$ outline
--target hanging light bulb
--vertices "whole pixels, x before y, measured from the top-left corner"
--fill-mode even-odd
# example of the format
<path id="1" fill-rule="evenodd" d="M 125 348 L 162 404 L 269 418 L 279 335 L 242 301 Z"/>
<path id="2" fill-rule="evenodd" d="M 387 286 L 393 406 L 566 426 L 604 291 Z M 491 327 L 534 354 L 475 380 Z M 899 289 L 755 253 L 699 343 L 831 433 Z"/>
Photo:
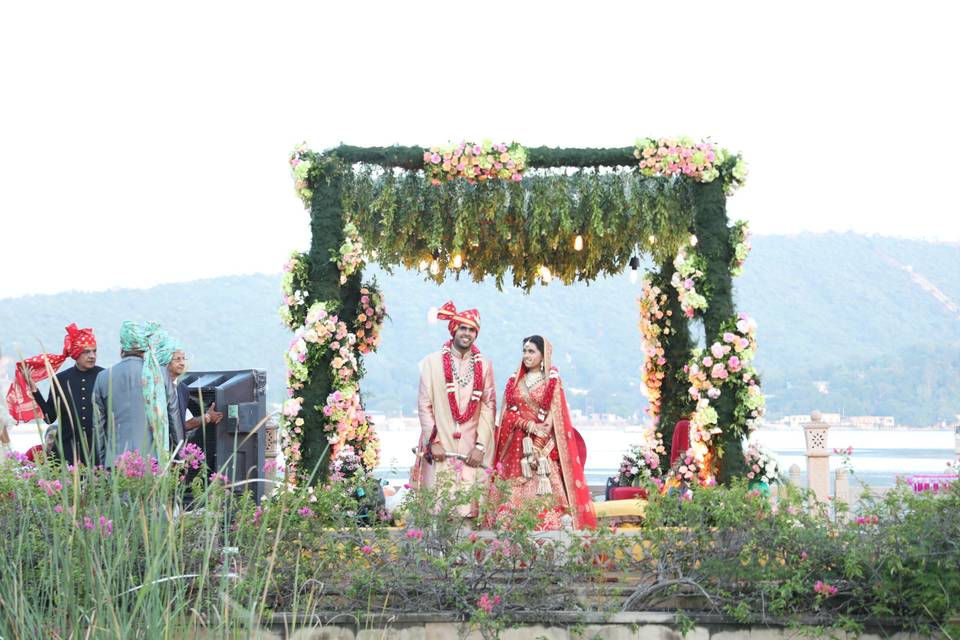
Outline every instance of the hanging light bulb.
<path id="1" fill-rule="evenodd" d="M 582 235 L 578 234 L 574 241 L 574 250 L 580 252 L 583 248 L 583 240 Z"/>
<path id="2" fill-rule="evenodd" d="M 439 272 L 439 263 L 435 258 L 431 263 L 429 268 L 430 274 L 436 276 Z"/>
<path id="3" fill-rule="evenodd" d="M 697 236 L 695 234 L 691 234 L 689 241 L 690 245 L 692 246 L 696 246 L 698 242 Z"/>
<path id="4" fill-rule="evenodd" d="M 458 253 L 454 256 L 453 261 L 453 266 L 456 270 L 461 268 L 463 264 L 463 260 L 461 254 Z"/>
<path id="5" fill-rule="evenodd" d="M 655 244 L 656 240 L 656 236 L 652 234 L 651 234 L 648 239 L 650 244 Z"/>
<path id="6" fill-rule="evenodd" d="M 429 262 L 425 259 L 421 259 L 421 260 L 418 265 L 418 270 L 422 272 L 427 270 L 429 266 Z"/>
<path id="7" fill-rule="evenodd" d="M 550 270 L 547 266 L 541 265 L 538 270 L 541 278 L 546 283 L 550 283 L 552 279 L 552 274 Z"/>
<path id="8" fill-rule="evenodd" d="M 639 258 L 635 256 L 632 256 L 629 262 L 629 265 L 631 269 L 629 276 L 630 283 L 636 283 L 639 275 L 638 271 L 639 263 Z"/>

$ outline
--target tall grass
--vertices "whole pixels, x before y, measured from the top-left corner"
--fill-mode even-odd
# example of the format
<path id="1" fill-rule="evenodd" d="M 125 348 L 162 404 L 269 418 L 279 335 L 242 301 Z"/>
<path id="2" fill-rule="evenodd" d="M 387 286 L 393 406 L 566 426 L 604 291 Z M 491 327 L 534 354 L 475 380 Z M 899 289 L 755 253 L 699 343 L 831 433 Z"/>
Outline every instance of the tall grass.
<path id="1" fill-rule="evenodd" d="M 257 598 L 239 602 L 235 594 L 240 577 L 239 557 L 231 549 L 237 526 L 231 515 L 252 499 L 247 495 L 237 495 L 220 480 L 208 484 L 200 478 L 193 483 L 191 510 L 185 510 L 187 499 L 182 464 L 174 463 L 166 469 L 150 470 L 150 462 L 129 456 L 111 471 L 79 467 L 63 468 L 52 463 L 26 467 L 9 460 L 0 471 L 0 551 L 5 559 L 0 565 L 0 636 L 5 638 L 84 637 L 152 638 L 174 637 L 199 629 L 217 633 L 256 626 L 263 611 Z M 271 541 L 256 535 L 248 537 L 244 555 L 269 554 Z"/>

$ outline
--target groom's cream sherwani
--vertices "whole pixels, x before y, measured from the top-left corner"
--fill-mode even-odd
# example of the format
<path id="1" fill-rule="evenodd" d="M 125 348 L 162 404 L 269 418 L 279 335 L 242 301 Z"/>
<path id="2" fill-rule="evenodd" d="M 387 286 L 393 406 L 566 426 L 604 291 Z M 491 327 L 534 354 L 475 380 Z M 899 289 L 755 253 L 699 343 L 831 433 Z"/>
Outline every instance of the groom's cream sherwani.
<path id="1" fill-rule="evenodd" d="M 483 465 L 489 467 L 493 464 L 495 441 L 496 390 L 491 362 L 480 354 L 479 359 L 483 373 L 483 386 L 479 407 L 470 419 L 459 425 L 455 422 L 449 403 L 443 368 L 442 353 L 438 351 L 429 355 L 421 361 L 418 406 L 421 433 L 419 441 L 419 451 L 428 451 L 431 436 L 436 428 L 435 441 L 440 443 L 446 452 L 468 455 L 478 442 L 484 447 Z M 422 457 L 418 457 L 411 475 L 411 483 L 415 486 L 434 486 L 438 472 L 449 469 L 461 487 L 476 482 L 487 482 L 488 476 L 482 469 L 469 467 L 457 460 L 429 463 Z M 459 410 L 462 414 L 466 412 L 473 389 L 473 377 L 469 376 L 468 383 L 461 385 L 454 379 Z M 469 367 L 470 352 L 463 357 L 453 348 L 450 355 L 457 371 L 466 372 Z M 465 508 L 462 515 L 474 515 L 469 508 Z M 453 437 L 458 430 L 461 438 Z"/>

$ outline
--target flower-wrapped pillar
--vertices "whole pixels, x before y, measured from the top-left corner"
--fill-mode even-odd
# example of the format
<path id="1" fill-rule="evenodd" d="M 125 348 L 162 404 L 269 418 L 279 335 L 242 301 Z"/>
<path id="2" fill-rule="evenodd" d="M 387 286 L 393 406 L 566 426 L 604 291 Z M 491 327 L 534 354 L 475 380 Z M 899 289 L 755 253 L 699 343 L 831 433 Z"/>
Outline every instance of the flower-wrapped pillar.
<path id="1" fill-rule="evenodd" d="M 319 163 L 312 181 L 311 217 L 310 276 L 309 301 L 339 300 L 343 309 L 354 309 L 359 291 L 359 274 L 355 274 L 345 286 L 340 286 L 340 270 L 332 258 L 344 241 L 341 196 L 341 184 L 344 166 L 334 158 L 327 158 Z M 324 423 L 322 412 L 329 394 L 333 392 L 333 374 L 330 363 L 335 354 L 329 351 L 312 371 L 304 386 L 302 412 L 305 423 L 314 428 L 305 429 L 301 439 L 299 469 L 306 474 L 312 474 L 316 468 L 318 478 L 326 477 L 330 448 L 324 429 L 314 427 Z M 346 301 L 347 296 L 354 298 L 352 303 Z"/>
<path id="2" fill-rule="evenodd" d="M 726 197 L 722 180 L 693 184 L 694 204 L 694 227 L 697 240 L 697 252 L 705 261 L 710 305 L 702 312 L 707 346 L 722 338 L 724 325 L 735 317 L 730 266 L 733 257 L 726 211 Z M 723 452 L 718 461 L 717 481 L 724 483 L 734 477 L 745 475 L 742 445 L 743 432 L 737 428 L 733 428 L 737 397 L 730 392 L 722 394 L 709 402 L 716 413 L 716 424 L 724 427 L 716 446 Z"/>
<path id="3" fill-rule="evenodd" d="M 361 401 L 359 383 L 363 374 L 362 357 L 376 350 L 385 310 L 375 283 L 362 284 L 363 243 L 343 206 L 343 181 L 351 168 L 334 154 L 317 154 L 299 146 L 290 157 L 298 194 L 311 211 L 311 245 L 308 254 L 294 253 L 287 265 L 283 283 L 284 302 L 279 315 L 295 334 L 286 357 L 288 397 L 284 404 L 280 425 L 284 455 L 289 476 L 312 482 L 361 476 L 372 471 L 378 463 L 379 446 L 373 426 L 368 420 Z"/>
<path id="4" fill-rule="evenodd" d="M 661 434 L 665 455 L 662 465 L 667 465 L 670 458 L 673 434 L 676 422 L 692 414 L 693 403 L 687 391 L 688 385 L 683 365 L 690 360 L 693 345 L 689 329 L 689 322 L 676 295 L 672 295 L 671 281 L 676 271 L 671 261 L 665 261 L 658 272 L 649 272 L 646 277 L 644 296 L 649 295 L 647 288 L 652 287 L 659 300 L 656 310 L 662 317 L 653 319 L 659 326 L 655 357 L 648 359 L 647 365 L 652 370 L 644 375 L 658 377 L 656 402 L 653 398 L 653 390 L 647 384 L 651 418 L 656 421 L 656 430 Z M 645 341 L 650 343 L 650 338 L 645 336 Z"/>

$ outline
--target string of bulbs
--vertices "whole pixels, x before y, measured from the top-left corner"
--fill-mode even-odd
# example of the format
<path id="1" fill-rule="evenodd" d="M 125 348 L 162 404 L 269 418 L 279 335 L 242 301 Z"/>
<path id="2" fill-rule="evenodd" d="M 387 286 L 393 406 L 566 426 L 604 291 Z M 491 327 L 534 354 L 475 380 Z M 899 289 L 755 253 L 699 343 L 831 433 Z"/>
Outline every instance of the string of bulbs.
<path id="1" fill-rule="evenodd" d="M 421 259 L 418 265 L 418 271 L 427 271 L 434 276 L 439 275 L 441 253 L 439 249 L 435 249 L 430 260 L 426 258 Z M 638 255 L 632 255 L 627 264 L 630 268 L 629 279 L 631 283 L 636 283 L 639 278 L 639 272 L 640 260 Z M 548 266 L 542 264 L 537 271 L 541 279 L 546 285 L 552 281 L 552 273 Z M 452 268 L 459 270 L 463 267 L 464 261 L 461 253 L 456 253 L 451 261 Z M 582 235 L 578 234 L 574 240 L 573 247 L 575 251 L 579 252 L 583 250 L 584 242 Z M 697 236 L 691 231 L 689 242 L 690 246 L 695 247 L 698 241 Z M 652 233 L 648 238 L 649 245 L 654 245 L 658 239 Z"/>

